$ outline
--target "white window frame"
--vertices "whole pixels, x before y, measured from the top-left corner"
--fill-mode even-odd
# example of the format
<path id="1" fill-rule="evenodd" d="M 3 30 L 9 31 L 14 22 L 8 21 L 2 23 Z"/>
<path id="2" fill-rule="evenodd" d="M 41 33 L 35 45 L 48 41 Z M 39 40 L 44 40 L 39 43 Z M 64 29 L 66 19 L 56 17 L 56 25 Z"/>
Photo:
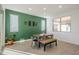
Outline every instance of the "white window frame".
<path id="1" fill-rule="evenodd" d="M 18 32 L 19 31 L 18 27 L 19 29 L 19 16 L 18 15 L 10 14 L 10 32 Z"/>
<path id="2" fill-rule="evenodd" d="M 53 31 L 56 32 L 71 32 L 71 16 L 66 16 L 62 17 L 59 17 L 54 19 L 53 24 Z M 69 30 L 62 30 L 62 21 L 63 19 L 61 18 L 66 18 L 63 20 L 70 20 L 70 21 L 69 24 L 70 22 L 70 26 Z M 56 25 L 54 23 L 56 22 L 55 19 L 60 19 L 60 23 L 59 21 L 60 25 L 59 23 L 60 27 L 59 29 L 61 29 L 59 31 L 55 31 L 54 27 L 55 28 L 54 26 Z M 67 23 L 66 25 L 68 25 Z"/>

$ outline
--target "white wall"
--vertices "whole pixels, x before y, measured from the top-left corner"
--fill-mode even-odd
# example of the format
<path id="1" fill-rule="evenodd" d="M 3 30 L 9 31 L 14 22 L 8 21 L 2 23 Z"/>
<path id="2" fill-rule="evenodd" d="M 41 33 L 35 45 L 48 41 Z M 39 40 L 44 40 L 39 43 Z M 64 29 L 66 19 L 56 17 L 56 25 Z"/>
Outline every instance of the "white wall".
<path id="1" fill-rule="evenodd" d="M 0 33 L 1 35 L 2 27 L 2 14 L 0 14 Z"/>
<path id="2" fill-rule="evenodd" d="M 56 14 L 58 15 L 52 17 L 56 17 L 67 16 L 71 16 L 71 32 L 53 32 L 53 30 L 51 30 L 51 28 L 53 24 L 50 22 L 54 19 L 52 19 L 48 21 L 47 22 L 48 26 L 47 24 L 47 33 L 53 33 L 55 37 L 59 39 L 60 40 L 66 41 L 71 43 L 78 44 L 79 46 L 79 10 L 75 10 L 75 11 L 68 12 L 61 14 Z"/>
<path id="3" fill-rule="evenodd" d="M 52 32 L 52 28 L 53 30 L 52 25 L 52 18 L 50 17 L 48 18 L 47 19 L 47 31 L 46 32 L 47 34 L 51 34 Z"/>

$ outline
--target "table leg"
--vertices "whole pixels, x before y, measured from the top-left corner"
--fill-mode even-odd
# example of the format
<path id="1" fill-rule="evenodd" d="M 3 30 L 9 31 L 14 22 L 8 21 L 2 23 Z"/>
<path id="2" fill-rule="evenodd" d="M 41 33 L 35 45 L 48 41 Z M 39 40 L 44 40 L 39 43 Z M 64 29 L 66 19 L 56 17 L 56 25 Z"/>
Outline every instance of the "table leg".
<path id="1" fill-rule="evenodd" d="M 56 39 L 55 45 L 57 46 L 57 41 Z"/>
<path id="2" fill-rule="evenodd" d="M 38 46 L 40 49 L 40 43 L 39 41 L 39 46 Z"/>
<path id="3" fill-rule="evenodd" d="M 50 48 L 52 46 L 50 42 Z"/>

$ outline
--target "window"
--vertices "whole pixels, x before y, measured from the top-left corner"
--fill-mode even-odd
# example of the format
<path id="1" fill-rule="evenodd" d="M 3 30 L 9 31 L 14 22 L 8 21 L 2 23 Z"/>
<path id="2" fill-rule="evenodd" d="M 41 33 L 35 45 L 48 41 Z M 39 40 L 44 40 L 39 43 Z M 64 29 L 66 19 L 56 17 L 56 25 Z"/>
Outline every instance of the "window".
<path id="1" fill-rule="evenodd" d="M 18 16 L 16 15 L 10 14 L 10 32 L 18 32 Z"/>
<path id="2" fill-rule="evenodd" d="M 60 18 L 58 18 L 54 20 L 54 31 L 60 31 Z"/>
<path id="3" fill-rule="evenodd" d="M 45 20 L 42 20 L 41 23 L 41 30 L 44 31 L 45 31 Z"/>
<path id="4" fill-rule="evenodd" d="M 62 31 L 60 32 L 70 32 L 71 30 L 71 17 L 69 16 L 65 16 L 67 17 L 62 17 L 54 19 L 54 31 L 58 32 Z"/>

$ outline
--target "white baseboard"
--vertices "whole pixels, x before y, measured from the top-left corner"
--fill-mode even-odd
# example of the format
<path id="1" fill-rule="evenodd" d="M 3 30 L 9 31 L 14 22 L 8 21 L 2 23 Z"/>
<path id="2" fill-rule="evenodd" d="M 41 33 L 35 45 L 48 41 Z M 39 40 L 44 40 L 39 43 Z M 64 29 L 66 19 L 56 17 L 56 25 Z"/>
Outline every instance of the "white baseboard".
<path id="1" fill-rule="evenodd" d="M 31 41 L 33 39 L 25 39 L 27 40 L 23 39 L 22 40 L 16 41 L 15 42 L 15 43 L 20 42 Z"/>
<path id="2" fill-rule="evenodd" d="M 66 39 L 64 40 L 60 39 L 62 40 L 59 39 L 58 40 L 62 41 L 73 44 L 78 45 L 79 45 L 79 43 L 67 40 Z"/>

